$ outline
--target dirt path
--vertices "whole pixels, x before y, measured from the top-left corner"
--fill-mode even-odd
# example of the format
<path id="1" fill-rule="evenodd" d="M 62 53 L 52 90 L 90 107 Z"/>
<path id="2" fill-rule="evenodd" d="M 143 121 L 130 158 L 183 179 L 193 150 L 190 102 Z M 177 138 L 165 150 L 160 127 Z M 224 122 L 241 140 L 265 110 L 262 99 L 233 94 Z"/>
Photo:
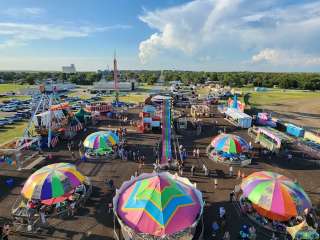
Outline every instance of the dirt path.
<path id="1" fill-rule="evenodd" d="M 116 187 L 120 187 L 122 183 L 130 178 L 138 168 L 138 164 L 132 160 L 124 161 L 117 159 L 110 161 L 88 161 L 84 162 L 78 161 L 79 157 L 72 159 L 71 153 L 66 150 L 66 145 L 62 144 L 53 154 L 53 158 L 50 162 L 59 162 L 63 161 L 67 162 L 76 163 L 80 171 L 91 178 L 94 187 L 92 197 L 85 207 L 78 212 L 75 217 L 63 220 L 61 219 L 55 219 L 49 220 L 53 227 L 45 236 L 39 234 L 33 237 L 21 236 L 12 236 L 10 240 L 45 239 L 51 240 L 56 239 L 63 239 L 82 240 L 86 239 L 103 240 L 109 240 L 113 239 L 113 215 L 108 213 L 107 208 L 107 204 L 112 201 L 113 196 L 111 192 L 107 189 L 104 183 L 105 179 L 113 179 L 115 183 Z M 239 130 L 232 126 L 218 115 L 215 116 L 218 121 L 217 127 L 213 125 L 212 120 L 205 120 L 205 124 L 203 133 L 200 137 L 190 136 L 184 136 L 181 143 L 186 147 L 189 154 L 184 172 L 184 176 L 190 178 L 191 181 L 197 183 L 197 187 L 203 192 L 204 198 L 206 203 L 204 211 L 205 239 L 211 239 L 211 224 L 217 217 L 219 207 L 223 206 L 227 209 L 228 219 L 227 229 L 231 232 L 231 239 L 237 239 L 238 233 L 243 223 L 251 224 L 246 218 L 238 215 L 238 213 L 229 201 L 229 193 L 240 180 L 228 177 L 228 167 L 224 165 L 212 162 L 205 156 L 205 149 L 213 137 L 221 130 L 226 129 L 227 132 L 232 132 L 241 135 L 250 141 L 246 130 Z M 261 170 L 269 170 L 281 173 L 298 181 L 309 195 L 315 205 L 320 200 L 320 169 L 306 169 L 301 170 L 299 166 L 292 163 L 288 164 L 282 159 L 275 157 L 269 160 L 258 157 L 253 160 L 253 165 L 240 169 L 247 175 L 253 172 Z M 152 154 L 152 148 L 159 140 L 160 134 L 142 134 L 130 131 L 128 137 L 129 148 L 134 149 L 139 149 L 146 157 L 146 164 L 143 168 L 143 172 L 151 172 L 153 169 L 154 158 Z M 0 216 L 6 218 L 10 218 L 10 209 L 12 204 L 19 195 L 21 188 L 20 184 L 27 178 L 24 176 L 19 180 L 14 188 L 0 192 Z M 198 146 L 201 150 L 201 159 L 196 159 L 191 157 L 192 149 Z M 202 164 L 206 164 L 210 171 L 210 177 L 205 177 L 202 168 Z M 271 239 L 262 234 L 262 231 L 258 229 L 258 240 L 264 240 Z M 190 176 L 190 168 L 192 164 L 197 167 L 195 176 Z M 86 135 L 96 130 L 96 128 L 90 128 L 89 132 L 83 133 L 79 139 L 84 139 Z M 214 188 L 213 179 L 218 178 L 218 187 Z M 294 158 L 298 161 L 304 160 L 294 154 Z M 259 151 L 259 146 L 254 145 L 255 150 Z M 106 123 L 100 127 L 104 128 L 110 123 Z M 239 168 L 233 168 L 236 174 Z M 136 111 L 132 116 L 136 118 Z"/>

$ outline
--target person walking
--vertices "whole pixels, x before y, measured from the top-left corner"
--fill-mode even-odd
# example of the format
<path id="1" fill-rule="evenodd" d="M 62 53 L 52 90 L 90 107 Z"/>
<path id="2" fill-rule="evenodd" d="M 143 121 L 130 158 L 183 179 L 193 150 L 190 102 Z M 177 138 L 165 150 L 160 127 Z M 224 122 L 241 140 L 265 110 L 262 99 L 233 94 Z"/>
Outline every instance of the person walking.
<path id="1" fill-rule="evenodd" d="M 191 171 L 191 176 L 194 176 L 195 168 L 195 166 L 193 164 L 191 167 L 190 173 Z"/>
<path id="2" fill-rule="evenodd" d="M 212 228 L 212 235 L 213 239 L 217 239 L 217 235 L 219 231 L 220 228 L 217 222 L 218 221 L 214 221 L 211 226 Z"/>
<path id="3" fill-rule="evenodd" d="M 180 176 L 183 176 L 183 166 L 181 165 L 179 170 Z"/>
<path id="4" fill-rule="evenodd" d="M 214 178 L 214 188 L 217 189 L 218 185 L 218 179 L 216 178 Z"/>
<path id="5" fill-rule="evenodd" d="M 229 177 L 233 177 L 233 167 L 231 164 L 229 167 Z"/>
<path id="6" fill-rule="evenodd" d="M 227 230 L 224 234 L 223 239 L 224 240 L 230 240 L 231 239 L 230 234 Z"/>
<path id="7" fill-rule="evenodd" d="M 195 159 L 196 155 L 196 149 L 194 147 L 193 152 L 193 156 Z"/>
<path id="8" fill-rule="evenodd" d="M 134 163 L 136 160 L 136 152 L 134 151 L 132 153 Z"/>
<path id="9" fill-rule="evenodd" d="M 200 149 L 198 148 L 197 147 L 196 152 L 197 158 L 201 157 L 200 156 Z"/>

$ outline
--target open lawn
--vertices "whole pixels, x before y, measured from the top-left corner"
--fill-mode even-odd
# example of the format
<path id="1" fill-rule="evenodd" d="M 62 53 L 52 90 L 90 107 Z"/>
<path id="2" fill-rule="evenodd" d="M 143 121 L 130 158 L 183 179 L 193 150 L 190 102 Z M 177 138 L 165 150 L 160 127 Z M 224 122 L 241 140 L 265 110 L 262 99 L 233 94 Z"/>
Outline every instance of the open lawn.
<path id="1" fill-rule="evenodd" d="M 16 137 L 20 137 L 23 135 L 24 131 L 27 126 L 28 122 L 20 122 L 12 125 L 8 125 L 5 127 L 1 127 L 0 130 L 0 144 L 4 143 Z"/>
<path id="2" fill-rule="evenodd" d="M 281 90 L 281 91 L 259 92 L 251 92 L 249 101 L 252 106 L 260 106 L 274 104 L 281 102 L 288 102 L 294 100 L 308 100 L 306 99 L 312 100 L 319 101 L 320 104 L 320 92 L 316 92 L 294 91 L 285 91 Z"/>
<path id="3" fill-rule="evenodd" d="M 124 95 L 123 94 L 119 96 L 119 100 L 123 102 L 135 103 L 144 102 L 144 101 L 148 95 L 147 94 L 131 93 L 130 94 Z M 102 98 L 104 99 L 102 100 L 107 101 L 112 101 L 114 100 L 114 96 L 107 96 Z"/>
<path id="4" fill-rule="evenodd" d="M 250 92 L 250 96 L 248 100 L 249 103 L 252 107 L 273 112 L 274 116 L 284 119 L 286 121 L 294 123 L 305 127 L 320 128 L 320 92 L 294 91 L 289 90 L 285 91 L 281 90 L 276 90 L 268 92 Z"/>
<path id="5" fill-rule="evenodd" d="M 28 96 L 6 96 L 4 97 L 0 97 L 0 103 L 4 101 L 13 99 L 22 100 L 27 100 L 31 98 Z"/>
<path id="6" fill-rule="evenodd" d="M 29 87 L 29 85 L 12 84 L 0 84 L 0 93 L 4 93 L 13 91 L 17 91 L 23 89 L 25 89 Z"/>

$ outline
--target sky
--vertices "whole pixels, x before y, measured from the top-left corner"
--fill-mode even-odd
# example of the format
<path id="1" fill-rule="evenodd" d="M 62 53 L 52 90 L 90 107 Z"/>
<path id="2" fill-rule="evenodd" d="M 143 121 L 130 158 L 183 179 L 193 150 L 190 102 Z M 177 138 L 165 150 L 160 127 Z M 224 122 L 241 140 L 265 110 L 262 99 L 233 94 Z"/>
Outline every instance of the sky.
<path id="1" fill-rule="evenodd" d="M 111 67 L 115 50 L 120 69 L 139 69 L 160 70 L 164 69 L 204 71 L 259 71 L 320 72 L 320 0 L 315 0 L 170 0 L 23 0 L 0 0 L 0 70 L 61 70 L 61 67 L 73 63 L 79 71 L 94 71 Z"/>

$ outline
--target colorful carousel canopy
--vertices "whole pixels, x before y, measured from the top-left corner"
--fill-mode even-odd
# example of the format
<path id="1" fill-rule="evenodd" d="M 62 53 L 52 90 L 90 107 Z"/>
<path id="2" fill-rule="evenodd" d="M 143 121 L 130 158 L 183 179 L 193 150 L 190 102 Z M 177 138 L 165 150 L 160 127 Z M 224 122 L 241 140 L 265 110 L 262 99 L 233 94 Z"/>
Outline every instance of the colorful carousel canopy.
<path id="1" fill-rule="evenodd" d="M 220 151 L 232 154 L 237 154 L 248 151 L 250 148 L 249 144 L 242 138 L 236 135 L 230 134 L 220 134 L 212 140 L 211 145 L 217 152 Z"/>
<path id="2" fill-rule="evenodd" d="M 188 179 L 177 177 L 165 172 L 160 173 L 143 174 L 136 178 L 124 183 L 114 199 L 114 209 L 116 214 L 124 224 L 130 228 L 135 232 L 155 236 L 162 236 L 174 234 L 182 231 L 196 224 L 202 213 L 203 205 L 202 194 L 192 185 Z"/>
<path id="3" fill-rule="evenodd" d="M 301 186 L 295 183 L 286 177 L 276 173 L 265 171 L 258 172 L 255 172 L 244 179 L 241 184 L 241 188 L 244 196 L 248 198 L 252 202 L 254 207 L 261 215 L 273 220 L 284 221 L 297 216 L 303 213 L 305 209 L 310 209 L 312 205 L 310 199 L 301 187 Z"/>
<path id="4" fill-rule="evenodd" d="M 78 186 L 85 180 L 85 176 L 84 176 L 78 171 L 74 165 L 67 163 L 59 163 L 46 166 L 38 170 L 31 175 L 25 183 L 21 193 L 25 198 L 29 200 L 34 199 L 44 201 L 48 200 L 52 200 L 52 202 L 56 202 L 51 199 L 57 199 L 59 198 L 63 200 L 63 197 L 67 197 L 73 189 L 74 189 Z"/>
<path id="5" fill-rule="evenodd" d="M 94 149 L 105 149 L 110 145 L 112 146 L 118 143 L 119 141 L 118 135 L 111 131 L 100 131 L 91 134 L 88 136 L 86 138 L 84 142 L 84 147 Z"/>

